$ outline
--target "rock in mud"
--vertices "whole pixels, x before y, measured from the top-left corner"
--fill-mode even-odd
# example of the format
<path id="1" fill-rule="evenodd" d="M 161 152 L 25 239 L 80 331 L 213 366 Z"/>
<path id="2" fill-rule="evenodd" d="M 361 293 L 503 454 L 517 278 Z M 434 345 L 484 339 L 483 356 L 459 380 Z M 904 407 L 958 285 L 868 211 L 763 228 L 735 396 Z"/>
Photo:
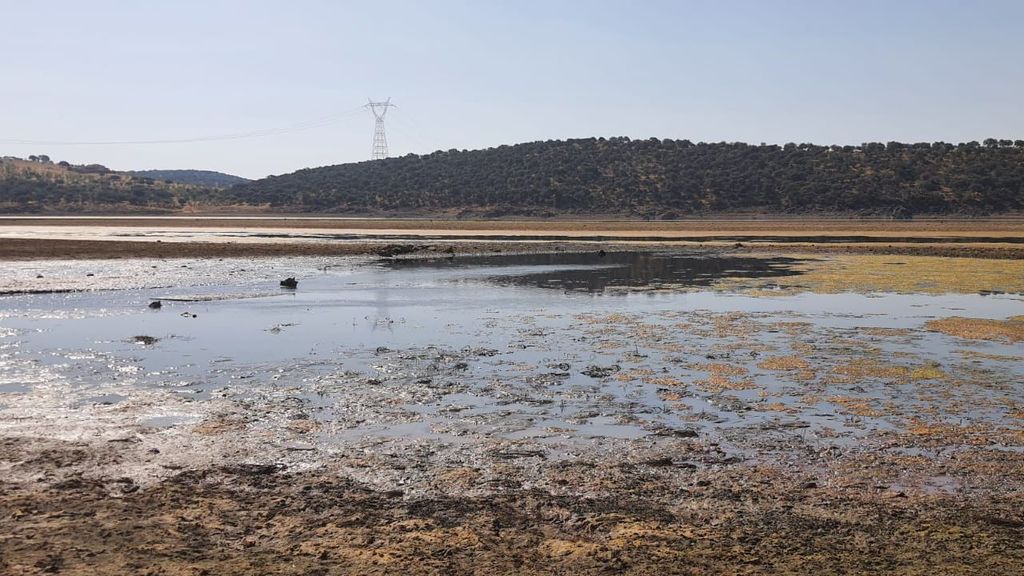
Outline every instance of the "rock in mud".
<path id="1" fill-rule="evenodd" d="M 295 277 L 289 277 L 279 282 L 280 286 L 284 288 L 293 289 L 297 288 L 298 282 Z"/>
<path id="2" fill-rule="evenodd" d="M 607 377 L 620 371 L 621 367 L 617 364 L 612 365 L 607 367 L 603 367 L 595 365 L 588 366 L 585 370 L 582 371 L 582 374 L 594 378 L 602 378 Z"/>

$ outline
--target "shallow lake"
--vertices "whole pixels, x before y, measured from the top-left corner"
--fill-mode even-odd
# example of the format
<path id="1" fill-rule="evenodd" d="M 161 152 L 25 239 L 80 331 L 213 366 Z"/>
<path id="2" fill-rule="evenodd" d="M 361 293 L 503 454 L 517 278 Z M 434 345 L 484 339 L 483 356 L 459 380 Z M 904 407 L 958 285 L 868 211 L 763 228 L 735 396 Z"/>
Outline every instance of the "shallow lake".
<path id="1" fill-rule="evenodd" d="M 960 339 L 924 329 L 927 320 L 950 316 L 1001 319 L 1024 314 L 1024 299 L 1015 295 L 823 294 L 750 294 L 714 289 L 719 278 L 749 280 L 771 289 L 773 278 L 800 275 L 796 259 L 641 253 L 510 255 L 422 259 L 276 259 L 178 264 L 174 261 L 91 262 L 46 269 L 48 275 L 83 271 L 139 288 L 0 297 L 0 410 L 18 395 L 42 394 L 68 407 L 129 402 L 133 390 L 163 389 L 194 402 L 226 397 L 245 402 L 292 401 L 297 416 L 320 422 L 320 441 L 379 435 L 441 438 L 455 442 L 481 435 L 569 444 L 581 439 L 700 433 L 722 435 L 816 434 L 838 442 L 901 429 L 920 414 L 944 423 L 1016 426 L 1011 400 L 1024 396 L 1024 361 L 1019 344 Z M 150 412 L 143 426 L 172 427 L 193 422 Z M 54 264 L 8 263 L 9 273 L 33 272 Z M 292 275 L 300 280 L 296 290 L 280 288 L 277 281 Z"/>

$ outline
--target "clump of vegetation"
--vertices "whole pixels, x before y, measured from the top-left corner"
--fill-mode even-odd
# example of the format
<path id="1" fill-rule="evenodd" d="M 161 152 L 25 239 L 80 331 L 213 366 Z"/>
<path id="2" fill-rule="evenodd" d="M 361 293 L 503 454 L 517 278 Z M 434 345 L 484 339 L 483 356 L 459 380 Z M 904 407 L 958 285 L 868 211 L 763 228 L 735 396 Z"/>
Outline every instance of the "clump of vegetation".
<path id="1" fill-rule="evenodd" d="M 870 399 L 860 398 L 848 396 L 836 395 L 828 398 L 828 401 L 843 408 L 848 413 L 856 416 L 865 417 L 880 417 L 886 413 L 874 407 Z"/>
<path id="2" fill-rule="evenodd" d="M 929 330 L 963 338 L 996 341 L 1004 341 L 1012 343 L 1024 341 L 1024 316 L 1017 316 L 1002 320 L 971 318 L 953 316 L 946 318 L 927 321 L 924 327 Z"/>
<path id="3" fill-rule="evenodd" d="M 694 384 L 701 388 L 710 392 L 720 392 L 728 390 L 747 390 L 752 389 L 756 386 L 752 378 L 730 378 L 724 375 L 717 373 L 713 373 L 708 378 L 696 380 Z"/>
<path id="4" fill-rule="evenodd" d="M 910 377 L 910 370 L 903 366 L 890 364 L 869 358 L 858 358 L 838 365 L 833 368 L 834 381 L 848 383 L 856 383 L 865 379 L 878 379 L 901 383 L 906 382 Z"/>
<path id="5" fill-rule="evenodd" d="M 767 358 L 762 361 L 758 364 L 759 368 L 763 369 L 780 371 L 799 370 L 810 370 L 810 364 L 805 359 L 795 356 L 776 356 Z"/>
<path id="6" fill-rule="evenodd" d="M 809 259 L 796 265 L 803 274 L 772 279 L 786 292 L 811 291 L 821 293 L 864 292 L 927 293 L 934 294 L 951 293 L 977 293 L 987 291 L 1024 292 L 1024 268 L 1019 260 L 1008 259 L 1003 260 L 941 257 L 935 256 L 875 255 L 856 255 L 846 254 L 815 260 Z M 722 283 L 722 288 L 742 287 L 741 282 Z M 872 329 L 879 335 L 883 335 L 883 331 Z M 777 295 L 778 291 L 767 294 Z"/>
<path id="7" fill-rule="evenodd" d="M 940 380 L 944 379 L 948 376 L 938 363 L 930 362 L 926 364 L 912 369 L 910 373 L 910 378 L 915 381 L 922 380 Z"/>
<path id="8" fill-rule="evenodd" d="M 805 381 L 814 379 L 815 373 L 810 363 L 803 358 L 793 355 L 787 356 L 777 356 L 769 357 L 761 361 L 757 366 L 762 369 L 768 370 L 789 372 L 795 380 Z"/>

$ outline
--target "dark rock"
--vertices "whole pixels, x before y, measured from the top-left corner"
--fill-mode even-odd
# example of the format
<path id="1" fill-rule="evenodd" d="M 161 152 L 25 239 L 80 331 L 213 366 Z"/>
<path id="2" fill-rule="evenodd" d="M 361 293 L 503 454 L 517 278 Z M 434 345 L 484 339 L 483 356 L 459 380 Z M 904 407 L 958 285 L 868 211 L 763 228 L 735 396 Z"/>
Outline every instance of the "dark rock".
<path id="1" fill-rule="evenodd" d="M 297 288 L 298 282 L 294 277 L 290 277 L 285 279 L 280 282 L 280 286 L 285 288 L 292 289 Z"/>
<path id="2" fill-rule="evenodd" d="M 162 302 L 158 300 L 150 303 L 149 303 L 148 307 L 151 309 L 158 309 L 162 308 Z"/>

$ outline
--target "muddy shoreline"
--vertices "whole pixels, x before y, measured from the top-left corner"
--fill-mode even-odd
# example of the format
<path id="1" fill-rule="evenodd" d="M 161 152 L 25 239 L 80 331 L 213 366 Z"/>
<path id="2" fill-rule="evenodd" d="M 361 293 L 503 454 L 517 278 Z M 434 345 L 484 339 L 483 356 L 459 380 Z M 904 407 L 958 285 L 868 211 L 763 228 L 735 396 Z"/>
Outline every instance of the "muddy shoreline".
<path id="1" fill-rule="evenodd" d="M 497 574 L 622 574 L 791 573 L 1008 574 L 1023 565 L 1021 495 L 933 495 L 820 485 L 790 471 L 734 465 L 716 466 L 698 473 L 624 459 L 598 462 L 578 460 L 546 474 L 560 473 L 566 484 L 574 482 L 574 470 L 600 469 L 613 485 L 604 494 L 586 495 L 522 488 L 523 479 L 512 473 L 485 495 L 434 494 L 409 497 L 400 489 L 374 490 L 330 471 L 297 472 L 274 465 L 226 465 L 182 473 L 142 489 L 121 482 L 118 495 L 111 496 L 111 482 L 77 477 L 39 489 L 5 485 L 0 500 L 0 569 L 11 574 L 397 574 L 466 574 L 486 571 Z M 0 457 L 10 461 L 13 450 L 39 454 L 36 467 L 75 465 L 90 448 L 49 443 L 43 450 L 8 439 L 0 444 Z"/>
<path id="2" fill-rule="evenodd" d="M 0 574 L 520 574 L 891 573 L 1006 574 L 1024 565 L 1024 405 L 1018 401 L 1022 363 L 1014 352 L 1024 338 L 1021 271 L 1016 260 L 880 255 L 793 256 L 732 246 L 656 254 L 596 253 L 594 244 L 503 244 L 501 258 L 468 257 L 464 245 L 423 243 L 404 263 L 379 258 L 380 242 L 355 247 L 361 256 L 266 254 L 266 258 L 199 257 L 210 246 L 253 248 L 251 244 L 195 244 L 195 255 L 103 260 L 6 260 L 2 288 L 53 291 L 0 298 Z M 505 282 L 473 274 L 478 268 L 495 275 L 498 262 L 512 270 Z M 670 261 L 711 276 L 673 276 Z M 299 277 L 298 291 L 276 285 L 286 274 Z M 177 242 L 137 242 L 139 246 L 178 249 Z M 649 275 L 652 286 L 632 286 L 627 279 Z M 164 297 L 161 311 L 146 307 Z"/>

